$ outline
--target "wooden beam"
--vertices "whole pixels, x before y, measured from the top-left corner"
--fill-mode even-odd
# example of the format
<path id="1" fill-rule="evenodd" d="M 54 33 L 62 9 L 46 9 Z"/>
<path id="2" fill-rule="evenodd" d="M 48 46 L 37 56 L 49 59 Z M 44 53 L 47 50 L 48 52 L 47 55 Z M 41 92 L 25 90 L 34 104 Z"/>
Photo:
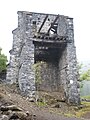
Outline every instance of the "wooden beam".
<path id="1" fill-rule="evenodd" d="M 57 16 L 53 22 L 48 30 L 47 34 L 48 33 L 49 33 L 52 27 L 55 23 L 59 17 L 59 15 L 57 15 Z"/>
<path id="2" fill-rule="evenodd" d="M 43 21 L 38 31 L 39 34 L 45 22 L 48 17 L 48 16 L 47 14 Z"/>

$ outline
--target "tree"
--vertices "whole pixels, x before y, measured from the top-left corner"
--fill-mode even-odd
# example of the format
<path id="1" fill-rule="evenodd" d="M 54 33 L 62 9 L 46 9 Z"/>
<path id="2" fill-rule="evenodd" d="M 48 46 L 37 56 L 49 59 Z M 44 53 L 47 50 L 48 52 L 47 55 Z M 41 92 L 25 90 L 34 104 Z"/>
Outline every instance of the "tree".
<path id="1" fill-rule="evenodd" d="M 90 80 L 90 69 L 89 69 L 86 71 L 81 73 L 80 75 L 80 79 L 81 81 L 84 80 Z"/>
<path id="2" fill-rule="evenodd" d="M 86 70 L 87 71 L 82 71 L 83 65 L 84 64 L 78 64 L 78 68 L 80 77 L 80 81 L 86 80 L 90 80 L 90 69 Z"/>
<path id="3" fill-rule="evenodd" d="M 0 48 L 0 72 L 3 72 L 1 71 L 6 70 L 7 58 L 8 57 L 1 53 L 2 49 Z"/>

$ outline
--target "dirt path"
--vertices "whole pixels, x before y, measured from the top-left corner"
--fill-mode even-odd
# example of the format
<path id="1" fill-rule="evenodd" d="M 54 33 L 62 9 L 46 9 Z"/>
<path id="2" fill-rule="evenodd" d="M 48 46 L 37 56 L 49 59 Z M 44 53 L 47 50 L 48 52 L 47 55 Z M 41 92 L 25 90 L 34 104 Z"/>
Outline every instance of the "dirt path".
<path id="1" fill-rule="evenodd" d="M 3 96 L 3 97 L 6 102 L 10 102 L 13 103 L 13 104 L 18 106 L 19 107 L 24 111 L 28 111 L 29 113 L 33 114 L 35 118 L 32 120 L 80 120 L 80 117 L 79 119 L 77 118 L 72 118 L 70 117 L 68 118 L 54 112 L 51 112 L 49 108 L 43 108 L 45 109 L 38 107 L 35 103 L 31 102 L 28 102 L 30 101 L 26 98 L 21 96 L 22 95 L 16 94 L 13 90 L 12 91 L 9 87 L 0 85 L 0 92 Z"/>
<path id="2" fill-rule="evenodd" d="M 81 119 L 73 118 L 68 117 L 70 118 L 68 118 L 61 115 L 54 114 L 52 113 L 48 113 L 44 111 L 42 113 L 41 111 L 38 115 L 37 113 L 37 120 L 79 120 Z"/>

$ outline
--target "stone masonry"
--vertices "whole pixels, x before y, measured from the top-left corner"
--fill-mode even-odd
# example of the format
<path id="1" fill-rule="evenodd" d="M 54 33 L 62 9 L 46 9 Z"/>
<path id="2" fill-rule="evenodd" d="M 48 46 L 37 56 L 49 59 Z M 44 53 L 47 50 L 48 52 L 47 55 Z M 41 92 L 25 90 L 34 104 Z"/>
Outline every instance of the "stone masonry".
<path id="1" fill-rule="evenodd" d="M 63 96 L 67 103 L 72 104 L 78 105 L 80 102 L 80 97 L 78 91 L 78 82 L 77 84 L 78 76 L 77 66 L 76 55 L 76 49 L 74 45 L 74 35 L 73 20 L 74 19 L 67 16 L 59 15 L 47 14 L 30 12 L 20 11 L 18 11 L 18 27 L 12 32 L 13 34 L 13 45 L 11 50 L 10 51 L 10 62 L 7 71 L 7 83 L 16 83 L 18 84 L 21 91 L 26 95 L 30 97 L 35 97 L 36 91 L 42 91 L 54 93 L 58 93 L 62 96 Z"/>

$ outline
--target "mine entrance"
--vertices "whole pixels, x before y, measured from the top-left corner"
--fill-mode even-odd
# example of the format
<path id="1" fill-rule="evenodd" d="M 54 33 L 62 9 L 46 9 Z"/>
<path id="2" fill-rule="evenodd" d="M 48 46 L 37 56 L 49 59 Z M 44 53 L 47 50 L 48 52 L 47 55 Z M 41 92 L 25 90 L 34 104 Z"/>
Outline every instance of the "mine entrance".
<path id="1" fill-rule="evenodd" d="M 51 91 L 55 92 L 59 92 L 60 90 L 60 67 L 59 63 L 60 65 L 60 60 L 66 47 L 66 43 L 60 44 L 62 43 L 57 43 L 53 44 L 53 43 L 42 42 L 38 42 L 34 41 L 35 50 L 34 54 L 35 60 L 35 73 L 36 85 L 36 89 L 39 91 L 44 91 L 51 92 Z"/>

